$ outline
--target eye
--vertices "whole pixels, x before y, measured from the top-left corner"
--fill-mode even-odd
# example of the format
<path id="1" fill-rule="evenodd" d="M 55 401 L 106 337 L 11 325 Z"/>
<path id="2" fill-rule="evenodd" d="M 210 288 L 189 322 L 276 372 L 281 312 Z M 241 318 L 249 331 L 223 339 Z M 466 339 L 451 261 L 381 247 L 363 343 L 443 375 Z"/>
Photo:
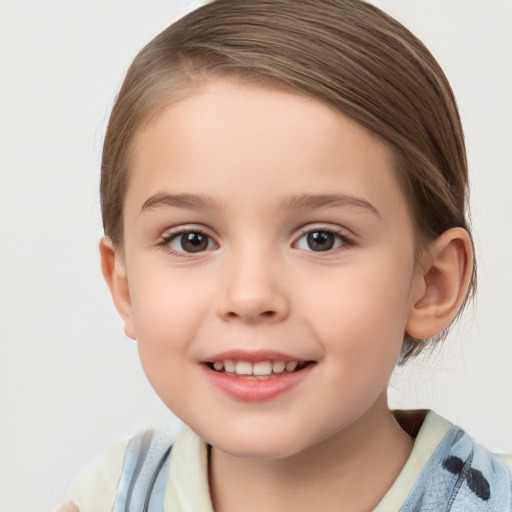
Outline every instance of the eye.
<path id="1" fill-rule="evenodd" d="M 303 250 L 318 252 L 324 252 L 329 251 L 350 243 L 348 238 L 339 233 L 325 229 L 314 229 L 316 230 L 311 230 L 303 234 L 296 243 L 296 247 Z"/>
<path id="2" fill-rule="evenodd" d="M 216 247 L 215 242 L 207 235 L 201 231 L 193 230 L 183 231 L 171 233 L 163 237 L 163 239 L 160 245 L 169 247 L 173 252 L 180 253 L 199 253 Z"/>

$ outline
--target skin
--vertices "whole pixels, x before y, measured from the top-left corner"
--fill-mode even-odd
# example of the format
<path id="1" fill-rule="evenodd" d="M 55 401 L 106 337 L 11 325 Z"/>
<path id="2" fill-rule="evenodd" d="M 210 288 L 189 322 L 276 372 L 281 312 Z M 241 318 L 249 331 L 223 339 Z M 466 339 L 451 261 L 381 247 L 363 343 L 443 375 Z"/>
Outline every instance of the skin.
<path id="1" fill-rule="evenodd" d="M 108 238 L 101 242 L 103 270 L 129 337 L 137 340 L 141 361 L 149 380 L 166 405 L 211 445 L 209 475 L 212 498 L 216 512 L 239 510 L 372 510 L 391 486 L 410 453 L 413 441 L 397 424 L 387 406 L 386 388 L 397 359 L 405 331 L 416 337 L 429 337 L 445 328 L 459 309 L 469 277 L 471 262 L 470 239 L 463 229 L 450 230 L 423 251 L 420 265 L 415 258 L 415 237 L 407 201 L 396 179 L 391 149 L 355 122 L 320 102 L 293 93 L 227 81 L 211 81 L 203 88 L 165 108 L 136 135 L 124 210 L 124 247 L 114 250 Z M 202 364 L 213 355 L 230 349 L 279 351 L 313 363 L 311 370 L 298 385 L 270 400 L 249 403 L 231 398 L 210 383 Z M 189 253 L 182 247 L 179 235 L 168 241 L 174 231 L 201 232 L 210 240 L 204 251 Z M 328 232 L 335 247 L 324 252 L 308 245 L 307 233 Z M 209 196 L 208 204 L 179 204 L 163 197 L 179 194 Z M 318 200 L 304 205 L 290 199 L 309 195 L 342 197 L 335 203 L 322 205 Z"/>
<path id="2" fill-rule="evenodd" d="M 69 504 L 60 509 L 59 510 L 58 512 L 79 512 L 79 509 L 73 504 Z"/>

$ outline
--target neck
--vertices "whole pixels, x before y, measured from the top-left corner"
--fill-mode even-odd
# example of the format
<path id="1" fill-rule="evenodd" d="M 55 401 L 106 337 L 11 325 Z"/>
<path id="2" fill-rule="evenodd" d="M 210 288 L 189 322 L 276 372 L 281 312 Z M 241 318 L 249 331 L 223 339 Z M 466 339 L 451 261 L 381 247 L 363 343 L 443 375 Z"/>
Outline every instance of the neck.
<path id="1" fill-rule="evenodd" d="M 304 451 L 284 459 L 249 459 L 233 457 L 213 448 L 211 449 L 209 472 L 212 500 L 215 512 L 229 512 L 241 510 L 248 512 L 264 510 L 270 512 L 288 510 L 321 510 L 325 512 L 348 510 L 356 512 L 372 510 L 390 488 L 406 461 L 412 448 L 413 441 L 400 427 L 387 407 L 385 394 L 366 414 L 341 432 Z"/>

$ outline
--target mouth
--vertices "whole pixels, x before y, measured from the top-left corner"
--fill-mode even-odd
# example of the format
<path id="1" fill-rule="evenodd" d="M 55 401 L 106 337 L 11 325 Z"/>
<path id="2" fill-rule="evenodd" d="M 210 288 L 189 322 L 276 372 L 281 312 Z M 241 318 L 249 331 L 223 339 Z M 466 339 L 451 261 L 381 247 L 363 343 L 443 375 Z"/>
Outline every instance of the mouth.
<path id="1" fill-rule="evenodd" d="M 200 365 L 211 384 L 229 398 L 240 402 L 263 402 L 277 398 L 285 394 L 291 393 L 294 388 L 300 387 L 302 382 L 307 380 L 318 361 L 301 359 L 295 355 L 265 349 L 252 351 L 236 349 L 211 355 L 203 360 Z"/>
<path id="2" fill-rule="evenodd" d="M 224 360 L 217 360 L 203 363 L 210 369 L 219 374 L 231 377 L 247 380 L 262 380 L 273 379 L 295 373 L 299 372 L 308 366 L 314 364 L 314 361 L 293 361 L 277 360 L 273 361 L 269 360 L 255 361 L 254 362 L 243 360 L 226 359 Z"/>

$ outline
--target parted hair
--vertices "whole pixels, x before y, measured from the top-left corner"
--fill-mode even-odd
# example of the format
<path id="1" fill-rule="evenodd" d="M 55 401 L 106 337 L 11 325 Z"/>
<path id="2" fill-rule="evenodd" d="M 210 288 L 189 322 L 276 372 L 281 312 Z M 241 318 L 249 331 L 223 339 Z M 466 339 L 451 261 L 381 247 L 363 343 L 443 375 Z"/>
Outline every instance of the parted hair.
<path id="1" fill-rule="evenodd" d="M 451 227 L 463 227 L 470 233 L 468 203 L 469 184 L 464 138 L 456 102 L 448 80 L 436 60 L 420 40 L 401 24 L 377 8 L 361 0 L 215 0 L 186 15 L 163 31 L 144 47 L 131 64 L 112 110 L 104 142 L 101 172 L 101 206 L 105 233 L 117 248 L 123 244 L 123 203 L 130 172 L 130 155 L 133 139 L 138 130 L 166 105 L 183 97 L 213 78 L 230 78 L 301 93 L 329 105 L 354 119 L 390 146 L 394 154 L 396 174 L 411 212 L 418 248 L 427 244 Z M 443 338 L 444 332 L 434 339 L 418 340 L 405 336 L 401 357 L 401 363 Z M 464 305 L 474 293 L 476 282 L 475 267 Z"/>

